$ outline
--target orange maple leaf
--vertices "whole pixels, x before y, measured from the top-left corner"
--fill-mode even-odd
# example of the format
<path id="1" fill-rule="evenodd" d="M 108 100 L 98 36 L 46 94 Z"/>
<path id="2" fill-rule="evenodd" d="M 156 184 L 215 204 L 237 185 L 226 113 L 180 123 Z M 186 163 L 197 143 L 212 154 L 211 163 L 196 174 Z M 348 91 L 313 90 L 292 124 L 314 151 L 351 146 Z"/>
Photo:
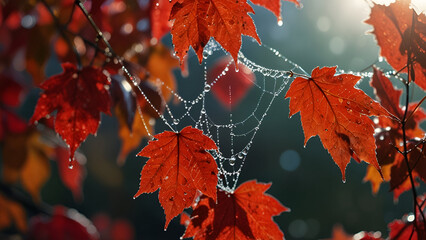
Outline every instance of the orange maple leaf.
<path id="1" fill-rule="evenodd" d="M 217 173 L 218 175 L 217 164 L 213 158 L 206 150 L 218 149 L 213 140 L 202 134 L 202 131 L 188 126 L 178 133 L 167 131 L 154 136 L 157 140 L 151 141 L 138 155 L 150 158 L 142 169 L 139 189 L 134 197 L 137 197 L 143 193 L 150 193 L 155 191 L 160 188 L 159 195 L 159 200 L 165 212 L 166 218 L 165 230 L 170 221 L 193 203 L 197 190 L 210 197 L 216 200 Z"/>
<path id="2" fill-rule="evenodd" d="M 19 231 L 24 232 L 27 230 L 27 218 L 26 213 L 22 205 L 7 198 L 2 195 L 0 195 L 0 230 L 10 227 L 13 223 Z"/>
<path id="3" fill-rule="evenodd" d="M 372 99 L 361 90 L 355 88 L 354 86 L 360 79 L 360 77 L 348 74 L 343 74 L 334 76 L 337 67 L 325 67 L 321 68 L 317 67 L 309 78 L 301 77 L 297 77 L 292 83 L 285 97 L 290 99 L 290 116 L 300 111 L 302 124 L 305 137 L 305 145 L 312 136 L 319 135 L 324 147 L 328 150 L 336 164 L 338 165 L 342 173 L 342 180 L 345 180 L 345 170 L 351 156 L 355 159 L 364 161 L 373 165 L 380 173 L 380 167 L 377 161 L 375 152 L 376 146 L 375 144 L 373 122 L 367 117 L 372 115 L 381 116 L 379 115 L 389 116 L 389 113 L 378 103 Z"/>
<path id="4" fill-rule="evenodd" d="M 271 184 L 258 183 L 254 180 L 243 183 L 236 189 L 234 193 L 230 193 L 218 190 L 217 197 L 217 204 L 213 199 L 203 196 L 195 208 L 190 219 L 183 215 L 183 223 L 190 221 L 182 238 L 187 238 L 192 237 L 196 240 L 219 240 L 223 239 L 230 240 L 234 240 L 265 239 L 263 240 L 283 239 L 285 236 L 271 217 L 279 215 L 283 212 L 290 210 L 285 207 L 277 200 L 264 192 L 270 188 Z"/>
<path id="5" fill-rule="evenodd" d="M 200 64 L 203 59 L 202 53 L 205 46 L 212 36 L 227 51 L 230 53 L 236 62 L 241 45 L 241 34 L 253 37 L 260 45 L 260 40 L 256 32 L 256 29 L 252 19 L 247 13 L 254 13 L 251 6 L 244 0 L 239 1 L 231 0 L 182 0 L 175 3 L 171 10 L 170 19 L 175 19 L 171 31 L 173 38 L 176 54 L 180 58 L 181 64 L 191 45 L 198 57 Z"/>
<path id="6" fill-rule="evenodd" d="M 12 184 L 20 182 L 25 190 L 31 195 L 35 202 L 41 202 L 40 193 L 41 189 L 50 176 L 50 170 L 49 157 L 51 157 L 53 153 L 53 149 L 49 146 L 42 142 L 41 138 L 39 133 L 33 130 L 29 130 L 24 133 L 8 135 L 4 142 L 2 154 L 3 159 L 2 180 L 7 183 Z"/>

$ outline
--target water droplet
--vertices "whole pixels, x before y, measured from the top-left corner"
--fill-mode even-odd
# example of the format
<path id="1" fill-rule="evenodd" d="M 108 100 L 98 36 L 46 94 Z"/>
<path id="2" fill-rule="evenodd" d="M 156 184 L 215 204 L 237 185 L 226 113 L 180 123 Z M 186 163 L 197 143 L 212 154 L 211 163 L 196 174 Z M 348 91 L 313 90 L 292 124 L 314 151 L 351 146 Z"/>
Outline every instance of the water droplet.
<path id="1" fill-rule="evenodd" d="M 241 151 L 238 155 L 239 160 L 240 159 L 244 159 L 242 158 L 244 157 L 242 152 Z"/>
<path id="2" fill-rule="evenodd" d="M 205 108 L 202 108 L 201 110 L 201 114 L 206 114 L 206 112 Z"/>
<path id="3" fill-rule="evenodd" d="M 179 119 L 173 119 L 173 123 L 174 125 L 178 125 L 179 123 Z"/>
<path id="4" fill-rule="evenodd" d="M 203 51 L 202 55 L 203 53 L 203 58 L 206 59 L 208 58 L 209 54 L 207 51 Z"/>
<path id="5" fill-rule="evenodd" d="M 230 166 L 234 166 L 236 161 L 235 157 L 233 155 L 229 160 L 229 164 Z"/>
<path id="6" fill-rule="evenodd" d="M 69 169 L 73 169 L 73 167 L 74 159 L 70 158 L 69 160 L 68 167 Z"/>
<path id="7" fill-rule="evenodd" d="M 279 27 L 280 25 L 280 27 L 283 26 L 283 22 L 281 18 L 280 17 L 277 23 Z"/>
<path id="8" fill-rule="evenodd" d="M 248 148 L 244 148 L 246 149 L 243 149 L 242 153 L 245 157 L 248 153 Z"/>
<path id="9" fill-rule="evenodd" d="M 204 88 L 204 92 L 209 92 L 211 90 L 211 86 L 209 84 L 205 84 Z"/>

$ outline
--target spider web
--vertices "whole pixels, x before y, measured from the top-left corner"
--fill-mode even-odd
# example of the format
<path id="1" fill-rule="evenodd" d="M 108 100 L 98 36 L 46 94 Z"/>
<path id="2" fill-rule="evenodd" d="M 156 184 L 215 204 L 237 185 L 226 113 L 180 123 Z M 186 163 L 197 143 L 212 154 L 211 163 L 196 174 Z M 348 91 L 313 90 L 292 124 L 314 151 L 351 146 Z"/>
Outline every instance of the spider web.
<path id="1" fill-rule="evenodd" d="M 209 151 L 218 164 L 218 187 L 225 191 L 232 192 L 236 189 L 238 180 L 250 149 L 251 149 L 255 137 L 272 104 L 282 92 L 293 77 L 294 73 L 308 75 L 302 68 L 285 57 L 278 51 L 265 45 L 257 46 L 258 50 L 266 52 L 276 59 L 278 64 L 286 69 L 281 70 L 265 67 L 248 58 L 240 51 L 237 59 L 255 74 L 256 78 L 252 80 L 253 85 L 241 108 L 229 111 L 218 108 L 213 99 L 212 87 L 223 79 L 233 65 L 233 61 L 231 58 L 218 76 L 209 81 L 206 74 L 211 68 L 210 60 L 226 54 L 223 48 L 212 39 L 205 47 L 203 53 L 204 62 L 200 66 L 203 78 L 203 82 L 197 95 L 192 92 L 192 97 L 183 96 L 170 88 L 158 78 L 156 86 L 162 97 L 161 89 L 169 91 L 175 98 L 169 103 L 162 99 L 165 109 L 163 113 L 152 104 L 147 96 L 140 90 L 150 106 L 155 110 L 166 127 L 176 132 L 185 126 L 191 125 L 201 130 L 216 143 L 219 149 Z M 138 111 L 148 135 L 152 137 L 148 126 L 149 122 L 144 119 L 139 105 Z M 124 66 L 123 71 L 133 80 L 132 76 Z M 232 96 L 231 89 L 229 89 L 229 101 L 232 102 Z M 191 87 L 191 91 L 195 91 L 196 87 Z M 199 82 L 199 79 L 194 79 Z"/>

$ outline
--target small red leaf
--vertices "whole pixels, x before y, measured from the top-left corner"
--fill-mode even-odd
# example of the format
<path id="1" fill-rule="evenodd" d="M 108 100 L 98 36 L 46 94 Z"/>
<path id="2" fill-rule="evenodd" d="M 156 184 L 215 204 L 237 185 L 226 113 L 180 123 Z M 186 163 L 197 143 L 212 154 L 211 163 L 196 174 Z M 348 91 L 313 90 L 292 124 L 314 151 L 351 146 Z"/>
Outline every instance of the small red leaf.
<path id="1" fill-rule="evenodd" d="M 100 120 L 100 112 L 104 112 L 110 114 L 110 96 L 105 86 L 110 84 L 107 78 L 100 70 L 93 67 L 86 67 L 81 70 L 76 69 L 74 65 L 70 63 L 61 64 L 65 72 L 51 77 L 41 84 L 41 88 L 44 90 L 39 99 L 33 115 L 30 122 L 34 123 L 57 109 L 55 121 L 55 130 L 65 141 L 69 146 L 71 159 L 74 159 L 74 153 L 81 143 L 86 139 L 89 134 L 95 134 L 98 128 Z"/>
<path id="2" fill-rule="evenodd" d="M 207 79 L 208 83 L 212 85 L 211 89 L 216 98 L 228 109 L 232 109 L 233 107 L 238 105 L 253 85 L 255 81 L 255 76 L 250 69 L 241 63 L 238 63 L 238 67 L 239 71 L 235 71 L 235 63 L 233 62 L 228 66 L 228 70 L 225 75 L 220 76 L 215 83 L 213 83 L 217 76 L 225 70 L 226 66 L 230 63 L 231 59 L 226 57 L 214 64 L 214 67 L 208 71 L 207 75 Z M 230 100 L 230 93 L 232 98 Z"/>
<path id="3" fill-rule="evenodd" d="M 192 237 L 196 240 L 213 239 L 235 240 L 238 239 L 262 239 L 264 240 L 283 239 L 284 235 L 272 218 L 274 216 L 280 215 L 281 213 L 289 210 L 273 197 L 264 193 L 270 188 L 271 184 L 258 183 L 254 180 L 243 183 L 236 189 L 234 193 L 230 193 L 218 190 L 217 195 L 217 202 L 210 198 L 204 196 L 196 206 L 191 216 L 190 222 L 183 237 L 184 238 Z"/>
<path id="4" fill-rule="evenodd" d="M 159 195 L 159 200 L 165 212 L 166 218 L 165 230 L 170 221 L 193 203 L 197 190 L 216 200 L 217 173 L 218 173 L 216 162 L 206 150 L 218 149 L 213 140 L 202 134 L 202 131 L 188 126 L 178 133 L 166 131 L 160 134 L 154 136 L 157 140 L 151 141 L 138 155 L 150 158 L 142 169 L 139 189 L 134 197 L 137 197 L 143 193 L 150 193 L 155 191 L 160 188 Z"/>
<path id="5" fill-rule="evenodd" d="M 375 94 L 380 100 L 381 105 L 389 112 L 400 119 L 402 119 L 403 113 L 402 109 L 400 107 L 400 97 L 403 91 L 394 88 L 392 82 L 379 70 L 373 67 L 373 76 L 370 84 L 375 90 Z"/>

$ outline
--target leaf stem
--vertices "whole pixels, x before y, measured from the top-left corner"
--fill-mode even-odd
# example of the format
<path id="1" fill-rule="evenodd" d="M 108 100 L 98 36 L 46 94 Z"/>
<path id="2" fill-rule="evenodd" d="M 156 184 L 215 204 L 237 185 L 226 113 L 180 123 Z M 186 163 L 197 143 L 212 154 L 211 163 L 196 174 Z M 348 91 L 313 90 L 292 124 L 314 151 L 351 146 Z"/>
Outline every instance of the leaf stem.
<path id="1" fill-rule="evenodd" d="M 410 77 L 414 83 L 414 77 L 411 73 L 413 69 L 412 60 L 411 58 L 412 48 L 410 43 L 407 52 L 407 81 L 404 83 L 406 92 L 405 105 L 404 115 L 401 122 L 403 142 L 403 147 L 404 151 L 403 152 L 404 160 L 407 166 L 407 169 L 411 185 L 412 193 L 413 195 L 414 221 L 413 221 L 415 229 L 420 230 L 417 222 L 417 212 L 418 210 L 423 219 L 423 223 L 426 228 L 426 221 L 425 216 L 420 206 L 417 201 L 417 197 L 418 195 L 415 186 L 414 178 L 412 173 L 413 169 L 410 166 L 408 158 L 408 152 L 406 130 L 406 124 L 409 119 L 408 115 L 410 98 L 410 82 L 411 84 Z M 410 31 L 410 39 L 412 39 L 414 33 L 415 25 L 415 13 L 413 9 L 412 25 Z M 411 240 L 413 234 L 410 237 Z"/>
<path id="2" fill-rule="evenodd" d="M 76 48 L 72 42 L 66 34 L 65 30 L 63 30 L 67 28 L 62 25 L 61 24 L 56 16 L 52 10 L 49 5 L 45 0 L 41 0 L 42 3 L 46 8 L 50 14 L 52 18 L 57 29 L 61 36 L 66 42 L 73 51 L 76 57 L 78 70 L 82 68 L 82 64 L 81 57 Z M 68 23 L 64 26 L 66 26 L 70 23 Z M 72 14 L 71 17 L 69 18 L 72 18 Z M 74 12 L 73 10 L 72 13 Z"/>
<path id="3" fill-rule="evenodd" d="M 48 215 L 52 215 L 52 210 L 50 206 L 45 204 L 41 203 L 37 205 L 26 195 L 23 192 L 16 188 L 12 186 L 0 181 L 0 192 L 1 192 L 8 198 L 19 203 L 28 210 L 33 212 L 37 214 L 42 213 Z"/>

